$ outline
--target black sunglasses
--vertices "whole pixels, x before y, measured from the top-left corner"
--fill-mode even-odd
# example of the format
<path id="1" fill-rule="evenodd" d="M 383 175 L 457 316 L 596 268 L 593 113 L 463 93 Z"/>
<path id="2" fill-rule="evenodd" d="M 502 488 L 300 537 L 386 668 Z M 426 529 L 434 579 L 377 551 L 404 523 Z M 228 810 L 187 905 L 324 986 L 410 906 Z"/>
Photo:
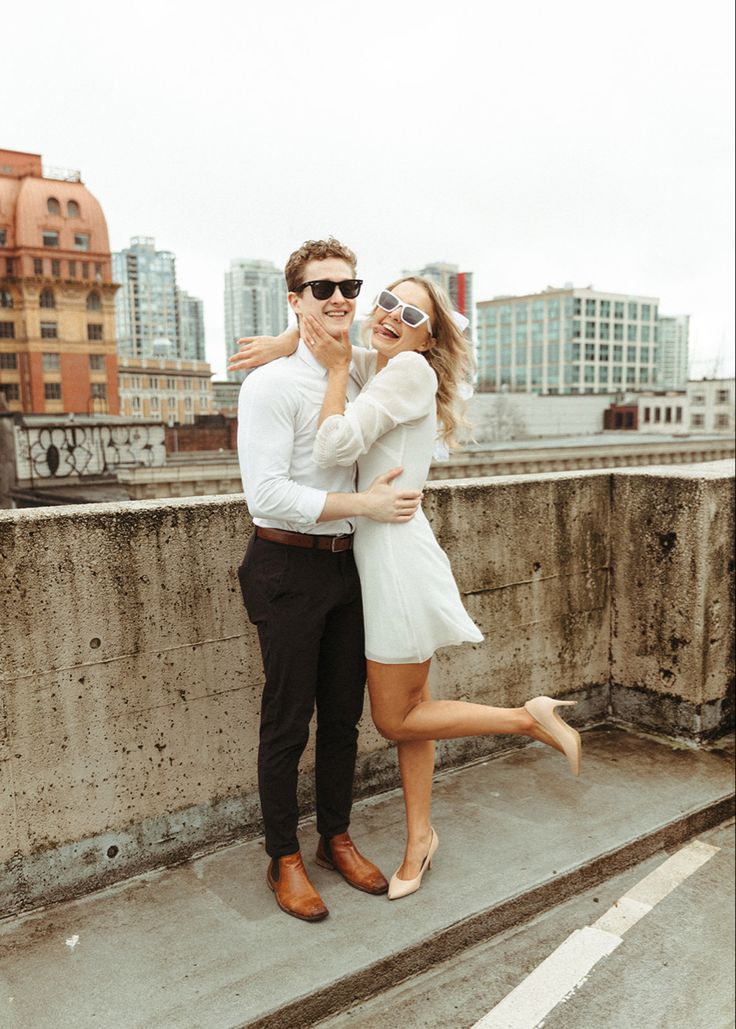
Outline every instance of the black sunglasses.
<path id="1" fill-rule="evenodd" d="M 294 292 L 301 292 L 307 287 L 311 287 L 313 296 L 316 300 L 327 300 L 332 296 L 336 287 L 339 289 L 343 297 L 347 299 L 354 299 L 358 296 L 364 280 L 354 279 L 350 279 L 337 282 L 322 279 L 324 280 L 313 280 L 305 282 L 295 288 Z"/>

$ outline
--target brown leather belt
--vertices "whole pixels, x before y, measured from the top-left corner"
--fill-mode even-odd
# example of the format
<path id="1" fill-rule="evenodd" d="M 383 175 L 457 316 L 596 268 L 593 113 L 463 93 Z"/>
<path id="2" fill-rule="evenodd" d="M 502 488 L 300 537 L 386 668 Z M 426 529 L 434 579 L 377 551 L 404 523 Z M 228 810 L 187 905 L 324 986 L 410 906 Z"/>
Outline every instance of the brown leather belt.
<path id="1" fill-rule="evenodd" d="M 307 534 L 273 528 L 256 526 L 256 537 L 269 541 L 307 549 L 316 549 L 329 551 L 334 553 L 351 550 L 353 546 L 353 535 L 340 536 Z"/>

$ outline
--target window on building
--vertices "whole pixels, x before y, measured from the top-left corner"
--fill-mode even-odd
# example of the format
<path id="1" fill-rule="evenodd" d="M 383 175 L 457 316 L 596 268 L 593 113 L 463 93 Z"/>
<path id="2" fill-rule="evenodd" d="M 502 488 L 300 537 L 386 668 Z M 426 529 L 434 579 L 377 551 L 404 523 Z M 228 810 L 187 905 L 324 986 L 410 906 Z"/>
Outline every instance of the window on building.
<path id="1" fill-rule="evenodd" d="M 626 351 L 626 358 L 629 363 L 635 363 L 637 359 L 637 348 L 634 346 L 627 346 Z"/>
<path id="2" fill-rule="evenodd" d="M 44 395 L 46 400 L 61 400 L 61 383 L 55 382 L 44 384 Z"/>
<path id="3" fill-rule="evenodd" d="M 91 371 L 100 372 L 105 371 L 106 366 L 105 355 L 101 354 L 89 354 L 89 366 Z"/>
<path id="4" fill-rule="evenodd" d="M 87 251 L 90 249 L 90 238 L 88 234 L 82 233 L 75 233 L 74 238 L 74 250 Z"/>
<path id="5" fill-rule="evenodd" d="M 729 403 L 730 399 L 730 391 L 727 389 L 718 389 L 716 392 L 716 403 Z"/>
<path id="6" fill-rule="evenodd" d="M 4 228 L 0 228 L 0 246 L 5 246 L 7 243 L 7 230 Z"/>
<path id="7" fill-rule="evenodd" d="M 82 276 L 83 279 L 89 279 L 89 262 L 82 262 L 81 266 Z"/>
<path id="8" fill-rule="evenodd" d="M 167 399 L 167 404 L 169 409 L 176 409 L 176 396 L 169 396 Z"/>
<path id="9" fill-rule="evenodd" d="M 107 400 L 107 385 L 104 383 L 91 383 L 91 398 Z"/>
<path id="10" fill-rule="evenodd" d="M 632 342 L 637 342 L 637 326 L 630 324 L 627 327 L 627 341 Z"/>
<path id="11" fill-rule="evenodd" d="M 622 366 L 614 366 L 612 370 L 612 382 L 615 384 L 622 384 Z"/>
<path id="12" fill-rule="evenodd" d="M 58 338 L 58 327 L 57 322 L 43 321 L 40 324 L 41 338 L 46 339 L 54 339 Z"/>
<path id="13" fill-rule="evenodd" d="M 672 423 L 672 409 L 670 405 L 665 408 L 665 423 Z"/>
<path id="14" fill-rule="evenodd" d="M 696 413 L 691 415 L 691 427 L 696 428 L 700 428 L 704 426 L 705 420 L 704 414 Z"/>
<path id="15" fill-rule="evenodd" d="M 15 326 L 14 322 L 8 321 L 0 321 L 0 338 L 11 339 L 15 339 Z"/>
<path id="16" fill-rule="evenodd" d="M 59 231 L 44 230 L 42 234 L 43 247 L 58 248 L 59 246 Z"/>
<path id="17" fill-rule="evenodd" d="M 60 353 L 43 353 L 42 357 L 43 361 L 43 368 L 44 372 L 59 372 L 61 367 L 60 357 Z"/>
<path id="18" fill-rule="evenodd" d="M 8 257 L 5 262 L 6 268 L 6 273 L 9 277 L 14 275 L 15 267 L 14 259 L 12 257 Z"/>
<path id="19" fill-rule="evenodd" d="M 628 307 L 628 316 L 629 320 L 637 320 L 638 316 L 638 304 L 634 302 L 629 302 Z"/>
<path id="20" fill-rule="evenodd" d="M 581 343 L 571 343 L 571 359 L 578 362 L 581 358 Z"/>
<path id="21" fill-rule="evenodd" d="M 184 402 L 185 406 L 185 410 L 190 411 L 192 408 L 192 399 L 190 396 L 186 396 Z"/>
<path id="22" fill-rule="evenodd" d="M 651 419 L 651 408 L 648 406 L 643 408 L 643 419 L 644 423 L 649 423 Z"/>
<path id="23" fill-rule="evenodd" d="M 609 361 L 609 353 L 610 347 L 606 344 L 602 344 L 599 348 L 599 359 L 602 361 Z"/>
<path id="24" fill-rule="evenodd" d="M 587 298 L 585 301 L 585 311 L 586 317 L 595 317 L 596 313 L 596 300 L 593 298 Z"/>
<path id="25" fill-rule="evenodd" d="M 595 339 L 595 333 L 596 323 L 593 321 L 586 321 L 585 332 L 585 339 Z"/>
<path id="26" fill-rule="evenodd" d="M 636 371 L 635 367 L 628 366 L 626 369 L 626 383 L 630 385 L 636 383 Z"/>
<path id="27" fill-rule="evenodd" d="M 614 326 L 614 340 L 623 340 L 624 336 L 623 330 L 624 328 L 623 324 L 617 323 Z"/>
<path id="28" fill-rule="evenodd" d="M 600 300 L 600 317 L 605 319 L 610 318 L 611 304 L 609 300 Z"/>
<path id="29" fill-rule="evenodd" d="M 623 319 L 624 315 L 624 303 L 617 300 L 614 304 L 614 319 Z"/>
<path id="30" fill-rule="evenodd" d="M 209 380 L 200 380 L 199 386 L 201 392 L 207 392 L 209 384 Z M 550 357 L 551 360 L 551 354 Z"/>
<path id="31" fill-rule="evenodd" d="M 77 273 L 77 261 L 68 261 L 68 273 L 70 278 L 75 278 Z"/>
<path id="32" fill-rule="evenodd" d="M 78 204 L 75 200 L 71 200 L 67 202 L 66 208 L 68 217 L 73 217 L 75 218 L 80 216 L 80 209 Z"/>
<path id="33" fill-rule="evenodd" d="M 33 265 L 34 275 L 39 276 L 43 275 L 43 260 L 40 258 L 33 258 Z"/>
<path id="34" fill-rule="evenodd" d="M 581 366 L 577 365 L 572 365 L 571 381 L 575 383 L 580 382 L 581 372 Z"/>
<path id="35" fill-rule="evenodd" d="M 582 311 L 582 299 L 577 297 L 573 298 L 573 315 L 581 315 Z"/>
<path id="36" fill-rule="evenodd" d="M 17 354 L 15 353 L 0 352 L 0 369 L 5 370 L 17 370 L 18 367 Z"/>
<path id="37" fill-rule="evenodd" d="M 5 290 L 0 290 L 0 307 L 5 308 L 13 308 L 14 304 L 12 295 L 9 291 Z"/>
<path id="38" fill-rule="evenodd" d="M 61 207 L 58 200 L 55 198 L 47 198 L 47 210 L 49 214 L 54 215 L 61 215 Z"/>
<path id="39" fill-rule="evenodd" d="M 646 343 L 650 342 L 650 325 L 641 325 L 641 341 Z"/>
<path id="40" fill-rule="evenodd" d="M 594 383 L 595 379 L 595 366 L 586 364 L 584 371 L 584 379 L 585 383 Z"/>
<path id="41" fill-rule="evenodd" d="M 692 405 L 701 405 L 705 404 L 705 392 L 696 392 L 692 394 L 691 401 Z"/>
<path id="42" fill-rule="evenodd" d="M 649 380 L 649 369 L 646 367 L 642 367 L 640 370 L 640 383 L 644 384 L 648 384 Z"/>
<path id="43" fill-rule="evenodd" d="M 661 423 L 661 407 L 654 407 L 654 423 Z"/>
<path id="44" fill-rule="evenodd" d="M 134 411 L 140 411 L 141 405 L 141 398 L 138 396 L 132 396 L 131 401 L 132 407 Z"/>
<path id="45" fill-rule="evenodd" d="M 572 333 L 573 339 L 579 339 L 581 335 L 581 322 L 576 319 L 573 323 L 573 329 Z"/>
<path id="46" fill-rule="evenodd" d="M 52 277 L 57 278 L 61 278 L 61 261 L 57 259 L 51 259 L 51 271 Z"/>
<path id="47" fill-rule="evenodd" d="M 675 419 L 676 423 L 681 424 L 683 420 L 683 410 L 682 406 L 677 406 L 675 410 Z"/>
<path id="48" fill-rule="evenodd" d="M 158 413 L 160 409 L 160 401 L 158 396 L 154 396 L 150 398 L 150 407 L 152 413 Z"/>
<path id="49" fill-rule="evenodd" d="M 599 323 L 599 338 L 605 340 L 610 339 L 610 322 L 606 322 Z"/>
<path id="50" fill-rule="evenodd" d="M 95 277 L 98 281 L 102 279 L 102 263 L 95 263 L 94 267 L 95 269 Z"/>
<path id="51" fill-rule="evenodd" d="M 159 388 L 159 381 L 158 377 L 151 376 L 149 379 L 149 388 L 153 390 Z"/>
<path id="52" fill-rule="evenodd" d="M 9 383 L 7 384 L 0 384 L 0 394 L 4 394 L 6 401 L 18 401 L 20 398 L 19 385 L 16 383 Z"/>
<path id="53" fill-rule="evenodd" d="M 649 364 L 649 346 L 642 346 L 640 349 L 640 362 L 645 364 Z"/>
<path id="54" fill-rule="evenodd" d="M 89 323 L 87 326 L 87 338 L 91 341 L 99 341 L 103 339 L 103 325 L 99 323 Z"/>
<path id="55" fill-rule="evenodd" d="M 595 359 L 595 343 L 585 343 L 585 357 L 586 361 L 591 361 Z"/>
<path id="56" fill-rule="evenodd" d="M 39 307 L 49 309 L 55 308 L 55 298 L 53 290 L 46 288 L 41 291 L 39 302 Z"/>
<path id="57" fill-rule="evenodd" d="M 651 305 L 647 304 L 641 304 L 641 320 L 646 321 L 651 321 Z"/>
<path id="58" fill-rule="evenodd" d="M 720 429 L 730 429 L 730 415 L 726 413 L 717 413 L 715 419 L 715 428 Z"/>
<path id="59" fill-rule="evenodd" d="M 599 366 L 599 382 L 602 384 L 607 384 L 609 371 L 608 367 L 604 366 Z"/>

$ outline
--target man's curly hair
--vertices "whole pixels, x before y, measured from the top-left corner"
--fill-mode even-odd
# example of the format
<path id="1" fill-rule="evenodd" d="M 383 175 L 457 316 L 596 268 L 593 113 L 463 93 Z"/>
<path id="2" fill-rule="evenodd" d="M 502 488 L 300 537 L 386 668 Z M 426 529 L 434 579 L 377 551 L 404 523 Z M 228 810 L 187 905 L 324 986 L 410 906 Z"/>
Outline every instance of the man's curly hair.
<path id="1" fill-rule="evenodd" d="M 313 240 L 305 241 L 302 246 L 291 254 L 285 267 L 285 277 L 288 290 L 293 291 L 302 283 L 305 265 L 312 260 L 323 260 L 329 258 L 336 258 L 344 261 L 351 266 L 354 275 L 357 264 L 357 259 L 354 252 L 332 237 L 325 240 Z"/>

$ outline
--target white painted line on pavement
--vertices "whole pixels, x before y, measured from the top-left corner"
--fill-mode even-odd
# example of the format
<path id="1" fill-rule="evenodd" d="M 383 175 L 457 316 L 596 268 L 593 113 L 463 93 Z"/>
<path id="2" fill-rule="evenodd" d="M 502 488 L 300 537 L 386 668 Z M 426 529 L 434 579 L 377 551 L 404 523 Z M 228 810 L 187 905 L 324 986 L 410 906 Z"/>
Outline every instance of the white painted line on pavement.
<path id="1" fill-rule="evenodd" d="M 649 912 L 658 903 L 718 852 L 720 848 L 696 840 L 673 855 L 625 894 L 592 925 L 575 931 L 496 1006 L 475 1024 L 471 1029 L 535 1029 L 548 1014 L 582 984 L 594 966 L 622 943 L 623 934 Z"/>

